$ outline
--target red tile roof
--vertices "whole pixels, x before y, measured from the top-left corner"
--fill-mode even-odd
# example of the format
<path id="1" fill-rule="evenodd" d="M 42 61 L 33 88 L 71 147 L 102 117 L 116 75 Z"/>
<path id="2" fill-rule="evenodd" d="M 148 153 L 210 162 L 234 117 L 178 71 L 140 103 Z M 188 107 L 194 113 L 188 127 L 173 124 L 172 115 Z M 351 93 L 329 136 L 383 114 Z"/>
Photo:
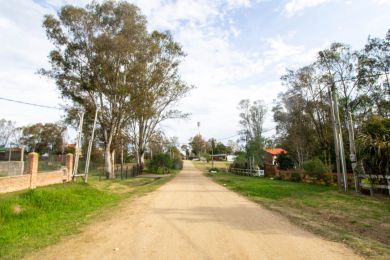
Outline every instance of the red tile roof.
<path id="1" fill-rule="evenodd" d="M 283 153 L 288 153 L 282 148 L 266 148 L 265 150 L 266 152 L 271 154 L 273 155 L 277 155 Z"/>

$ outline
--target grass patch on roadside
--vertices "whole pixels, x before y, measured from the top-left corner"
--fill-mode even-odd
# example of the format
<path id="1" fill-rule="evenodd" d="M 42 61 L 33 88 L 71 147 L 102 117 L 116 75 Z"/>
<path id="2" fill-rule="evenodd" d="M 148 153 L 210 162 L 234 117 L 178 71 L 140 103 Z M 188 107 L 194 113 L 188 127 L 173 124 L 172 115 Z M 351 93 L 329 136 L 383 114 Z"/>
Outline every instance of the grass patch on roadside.
<path id="1" fill-rule="evenodd" d="M 42 187 L 32 190 L 27 190 L 0 195 L 0 259 L 16 259 L 21 258 L 27 254 L 40 249 L 57 242 L 65 236 L 79 232 L 83 226 L 105 213 L 105 211 L 124 199 L 138 196 L 154 190 L 174 177 L 174 173 L 171 176 L 162 178 L 144 178 L 140 177 L 121 180 L 120 179 L 99 181 L 98 177 L 90 176 L 88 184 L 81 183 L 81 177 L 77 182 L 73 182 Z"/>
<path id="2" fill-rule="evenodd" d="M 276 211 L 287 217 L 293 222 L 315 233 L 323 236 L 328 239 L 345 243 L 352 248 L 358 253 L 367 257 L 390 259 L 390 198 L 373 198 L 352 193 L 340 193 L 333 187 L 321 185 L 274 180 L 266 178 L 256 177 L 239 176 L 228 173 L 219 173 L 217 174 L 207 174 L 217 182 L 263 205 L 268 208 Z"/>

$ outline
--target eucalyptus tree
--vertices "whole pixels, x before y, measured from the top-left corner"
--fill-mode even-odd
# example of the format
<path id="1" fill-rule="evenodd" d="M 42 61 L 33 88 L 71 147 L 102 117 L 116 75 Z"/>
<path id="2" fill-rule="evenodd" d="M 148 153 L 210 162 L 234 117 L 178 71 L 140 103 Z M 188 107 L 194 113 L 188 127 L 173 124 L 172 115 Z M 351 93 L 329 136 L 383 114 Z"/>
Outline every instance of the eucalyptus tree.
<path id="1" fill-rule="evenodd" d="M 5 147 L 10 144 L 10 142 L 16 130 L 16 128 L 15 123 L 9 120 L 4 119 L 0 119 L 0 147 Z"/>
<path id="2" fill-rule="evenodd" d="M 144 51 L 139 66 L 141 68 L 131 92 L 132 96 L 138 97 L 130 100 L 131 112 L 131 116 L 127 128 L 127 132 L 134 145 L 138 164 L 144 165 L 144 156 L 148 142 L 161 123 L 170 119 L 182 119 L 188 116 L 175 108 L 179 102 L 193 87 L 186 84 L 180 77 L 178 69 L 180 63 L 185 55 L 180 45 L 175 41 L 170 33 L 153 31 L 147 38 L 147 43 L 144 47 Z"/>
<path id="3" fill-rule="evenodd" d="M 300 95 L 292 95 L 288 92 L 279 95 L 279 101 L 273 109 L 273 118 L 277 125 L 276 129 L 278 136 L 279 142 L 289 153 L 298 165 L 299 167 L 305 161 L 311 158 L 316 152 L 318 141 L 315 134 L 314 125 L 309 114 L 305 112 L 307 104 L 306 99 Z"/>
<path id="4" fill-rule="evenodd" d="M 26 147 L 27 151 L 31 152 L 46 153 L 54 152 L 57 153 L 61 152 L 63 147 L 63 134 L 66 128 L 56 123 L 46 123 L 44 124 L 40 123 L 29 125 L 29 126 L 22 127 L 22 134 L 20 139 L 20 143 Z"/>
<path id="5" fill-rule="evenodd" d="M 128 122 L 131 115 L 130 111 L 137 97 L 133 89 L 139 85 L 139 74 L 144 72 L 145 47 L 149 42 L 149 37 L 146 26 L 146 20 L 137 7 L 126 2 L 105 1 L 101 4 L 94 2 L 83 8 L 68 5 L 61 8 L 57 17 L 50 15 L 45 15 L 43 24 L 48 38 L 55 45 L 48 57 L 51 67 L 50 69 L 41 69 L 41 73 L 54 79 L 64 99 L 71 102 L 70 108 L 82 108 L 90 117 L 99 107 L 98 122 L 98 129 L 104 145 L 105 163 L 105 171 L 108 178 L 114 178 L 113 164 L 114 156 L 113 143 Z"/>
<path id="6" fill-rule="evenodd" d="M 281 77 L 283 85 L 287 87 L 287 91 L 281 95 L 282 106 L 292 113 L 302 113 L 302 115 L 293 117 L 288 117 L 285 119 L 295 120 L 297 119 L 306 121 L 305 125 L 294 125 L 294 127 L 303 128 L 311 128 L 312 130 L 301 131 L 302 137 L 304 139 L 315 139 L 324 160 L 330 163 L 331 154 L 330 135 L 329 110 L 328 99 L 326 88 L 326 83 L 323 81 L 321 72 L 316 63 L 306 66 L 294 71 L 291 70 L 286 74 Z M 309 132 L 313 133 L 316 136 L 308 136 Z M 297 121 L 295 124 L 300 124 L 304 122 Z M 317 149 L 310 151 L 313 152 L 318 153 Z M 305 158 L 301 156 L 297 156 L 300 158 Z M 281 117 L 276 119 L 282 119 Z M 308 148 L 311 146 L 305 146 Z"/>
<path id="7" fill-rule="evenodd" d="M 390 117 L 390 29 L 384 39 L 376 38 L 369 38 L 367 43 L 364 48 L 359 54 L 359 71 L 362 76 L 359 84 L 362 88 L 367 90 L 367 97 L 364 101 L 370 109 L 370 114 L 374 114 L 385 117 Z M 367 117 L 368 119 L 369 114 L 365 113 Z"/>
<path id="8" fill-rule="evenodd" d="M 267 110 L 265 103 L 261 100 L 257 100 L 252 102 L 248 99 L 244 99 L 239 102 L 238 108 L 240 112 L 239 115 L 240 119 L 239 122 L 241 126 L 240 135 L 241 133 L 241 140 L 245 142 L 245 146 L 246 154 L 249 160 L 254 164 L 261 165 L 263 160 L 262 159 L 264 144 L 265 140 L 263 136 L 263 126 Z"/>

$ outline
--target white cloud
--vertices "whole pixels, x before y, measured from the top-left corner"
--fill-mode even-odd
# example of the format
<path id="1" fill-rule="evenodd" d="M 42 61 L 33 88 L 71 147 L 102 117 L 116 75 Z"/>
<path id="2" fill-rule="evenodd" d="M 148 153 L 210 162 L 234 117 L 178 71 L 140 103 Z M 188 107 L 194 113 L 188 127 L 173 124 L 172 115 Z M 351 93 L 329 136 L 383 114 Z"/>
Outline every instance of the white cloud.
<path id="1" fill-rule="evenodd" d="M 319 5 L 327 3 L 332 1 L 334 0 L 288 0 L 288 2 L 284 5 L 283 12 L 289 17 L 291 17 L 302 12 L 305 9 L 315 7 Z"/>
<path id="2" fill-rule="evenodd" d="M 390 4 L 390 0 L 374 0 L 374 2 L 380 5 L 386 5 Z"/>

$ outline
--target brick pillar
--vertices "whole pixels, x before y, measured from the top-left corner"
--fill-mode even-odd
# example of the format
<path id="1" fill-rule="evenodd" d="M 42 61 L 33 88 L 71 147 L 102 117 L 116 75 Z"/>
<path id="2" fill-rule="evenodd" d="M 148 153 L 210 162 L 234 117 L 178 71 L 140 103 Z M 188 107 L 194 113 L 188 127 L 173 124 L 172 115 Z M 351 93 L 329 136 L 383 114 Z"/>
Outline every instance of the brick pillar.
<path id="1" fill-rule="evenodd" d="M 73 163 L 73 154 L 69 153 L 67 154 L 66 155 L 66 169 L 67 167 L 68 176 L 67 181 L 70 181 L 72 179 Z"/>
<path id="2" fill-rule="evenodd" d="M 30 174 L 30 188 L 36 188 L 36 183 L 38 168 L 38 164 L 39 154 L 34 152 L 28 154 L 28 165 L 27 174 Z"/>

